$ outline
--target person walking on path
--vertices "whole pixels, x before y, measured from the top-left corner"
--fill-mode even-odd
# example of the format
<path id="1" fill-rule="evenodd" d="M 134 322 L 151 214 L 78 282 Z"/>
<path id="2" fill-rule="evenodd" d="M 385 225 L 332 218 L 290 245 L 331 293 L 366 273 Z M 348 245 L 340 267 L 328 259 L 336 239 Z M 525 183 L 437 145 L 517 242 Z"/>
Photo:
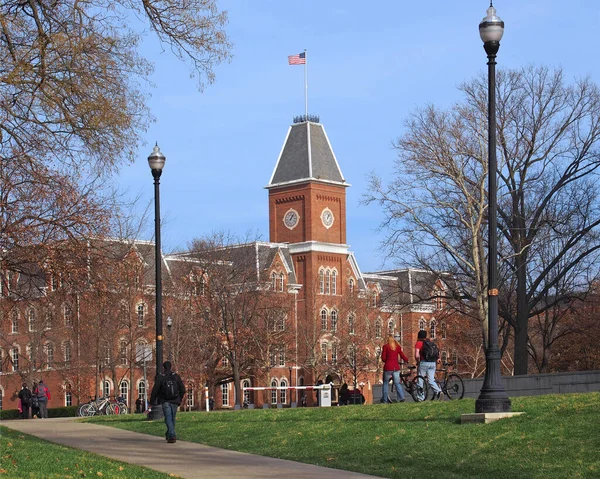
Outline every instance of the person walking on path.
<path id="1" fill-rule="evenodd" d="M 39 405 L 39 417 L 43 419 L 44 418 L 48 418 L 48 402 L 51 398 L 50 391 L 41 378 L 34 392 L 37 398 Z"/>
<path id="2" fill-rule="evenodd" d="M 26 383 L 22 383 L 22 388 L 18 394 L 19 399 L 21 402 L 21 413 L 23 419 L 29 419 L 29 413 L 31 402 L 32 393 L 28 388 Z"/>
<path id="3" fill-rule="evenodd" d="M 408 362 L 408 358 L 404 353 L 400 345 L 395 339 L 393 335 L 389 335 L 388 339 L 388 343 L 383 346 L 381 355 L 381 359 L 384 363 L 382 402 L 387 403 L 392 403 L 388 395 L 389 381 L 392 377 L 396 391 L 398 402 L 404 402 L 404 392 L 400 382 L 400 373 L 399 358 L 401 357 L 403 361 Z"/>
<path id="4" fill-rule="evenodd" d="M 439 353 L 435 344 L 427 339 L 427 332 L 421 329 L 418 333 L 418 339 L 415 345 L 415 359 L 418 365 L 418 374 L 423 377 L 426 377 L 429 385 L 434 391 L 431 400 L 439 400 L 441 397 L 441 389 L 438 385 L 435 380 L 436 365 L 439 358 Z M 429 353 L 430 357 L 426 357 Z M 433 353 L 428 352 L 433 350 Z"/>
<path id="5" fill-rule="evenodd" d="M 177 410 L 185 394 L 185 387 L 179 375 L 172 371 L 172 366 L 170 361 L 163 362 L 164 374 L 158 375 L 152 390 L 150 404 L 160 403 L 163 410 L 165 422 L 167 429 L 165 436 L 168 443 L 175 443 L 176 439 L 175 422 Z"/>

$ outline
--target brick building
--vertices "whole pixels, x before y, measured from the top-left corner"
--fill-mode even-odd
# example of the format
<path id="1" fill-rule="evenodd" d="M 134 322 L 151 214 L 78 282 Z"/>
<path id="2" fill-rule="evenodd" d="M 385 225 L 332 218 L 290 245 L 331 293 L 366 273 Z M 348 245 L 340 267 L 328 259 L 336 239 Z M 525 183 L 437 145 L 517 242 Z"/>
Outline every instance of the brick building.
<path id="1" fill-rule="evenodd" d="M 241 386 L 288 387 L 330 382 L 360 388 L 368 401 L 372 399 L 371 387 L 382 379 L 378 353 L 388 334 L 395 334 L 409 358 L 419 329 L 427 329 L 439 344 L 443 355 L 456 355 L 450 349 L 444 315 L 446 308 L 444 277 L 413 269 L 362 273 L 346 239 L 346 182 L 322 124 L 304 118 L 290 126 L 268 186 L 270 241 L 235 245 L 210 245 L 201 249 L 163 256 L 164 319 L 173 316 L 173 331 L 167 330 L 165 359 L 170 355 L 190 387 L 185 407 L 204 407 L 203 385 L 208 384 L 217 407 L 233 407 Z M 44 378 L 54 395 L 50 407 L 80 403 L 97 394 L 124 394 L 131 405 L 152 381 L 144 378 L 141 352 L 152 347 L 154 340 L 154 244 L 142 241 L 95 240 L 79 249 L 85 265 L 80 279 L 67 282 L 52 273 L 52 263 L 35 264 L 27 271 L 2 273 L 0 345 L 0 407 L 13 410 L 21 382 Z M 281 389 L 247 393 L 247 399 L 256 405 L 301 403 L 304 392 Z M 244 313 L 257 336 L 237 326 L 225 327 L 226 318 L 222 298 L 226 294 L 238 301 L 247 295 Z M 217 277 L 226 277 L 243 263 L 252 274 L 223 286 L 217 299 Z M 148 379 L 155 375 L 152 358 L 146 365 Z M 313 405 L 316 396 L 308 392 L 306 402 Z M 271 313 L 276 310 L 285 311 L 276 319 Z M 269 303 L 273 308 L 258 308 Z"/>

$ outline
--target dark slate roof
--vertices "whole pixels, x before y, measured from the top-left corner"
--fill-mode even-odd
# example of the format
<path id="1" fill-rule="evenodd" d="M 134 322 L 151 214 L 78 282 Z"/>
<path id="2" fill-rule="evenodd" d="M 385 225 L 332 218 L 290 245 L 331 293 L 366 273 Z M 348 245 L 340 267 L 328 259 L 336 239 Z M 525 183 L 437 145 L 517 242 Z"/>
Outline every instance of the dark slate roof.
<path id="1" fill-rule="evenodd" d="M 350 186 L 345 180 L 336 159 L 322 124 L 310 122 L 295 123 L 290 127 L 272 176 L 267 188 L 308 181 L 320 181 Z"/>
<path id="2" fill-rule="evenodd" d="M 409 268 L 405 269 L 376 272 L 363 274 L 364 279 L 369 283 L 378 283 L 381 288 L 381 300 L 384 305 L 394 306 L 399 306 L 420 303 L 426 303 L 432 300 L 432 293 L 438 280 L 441 280 L 446 286 L 450 277 L 446 275 L 434 272 Z"/>

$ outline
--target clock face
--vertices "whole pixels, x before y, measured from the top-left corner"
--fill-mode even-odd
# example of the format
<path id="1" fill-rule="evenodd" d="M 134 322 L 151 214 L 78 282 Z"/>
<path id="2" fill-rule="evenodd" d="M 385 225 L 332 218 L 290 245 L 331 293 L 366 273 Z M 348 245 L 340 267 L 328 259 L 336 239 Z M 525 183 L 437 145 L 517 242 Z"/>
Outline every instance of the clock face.
<path id="1" fill-rule="evenodd" d="M 334 222 L 334 218 L 333 214 L 329 208 L 325 208 L 322 212 L 321 217 L 322 222 L 324 226 L 328 229 L 332 226 Z"/>
<path id="2" fill-rule="evenodd" d="M 285 214 L 283 220 L 284 223 L 287 228 L 292 229 L 296 227 L 298 223 L 299 219 L 299 215 L 296 210 L 290 209 Z"/>

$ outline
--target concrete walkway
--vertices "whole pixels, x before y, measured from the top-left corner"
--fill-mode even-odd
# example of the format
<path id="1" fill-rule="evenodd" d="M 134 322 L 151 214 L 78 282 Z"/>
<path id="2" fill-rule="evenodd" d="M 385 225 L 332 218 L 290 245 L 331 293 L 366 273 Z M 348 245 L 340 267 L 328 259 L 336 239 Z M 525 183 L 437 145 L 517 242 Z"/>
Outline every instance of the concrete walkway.
<path id="1" fill-rule="evenodd" d="M 351 472 L 327 468 L 290 461 L 225 450 L 185 441 L 179 441 L 175 444 L 167 444 L 163 438 L 99 425 L 79 422 L 71 418 L 56 418 L 41 420 L 22 420 L 2 421 L 3 426 L 56 443 L 99 454 L 114 459 L 190 479 L 239 478 L 249 479 L 254 478 L 321 479 L 352 479 L 375 477 Z"/>

